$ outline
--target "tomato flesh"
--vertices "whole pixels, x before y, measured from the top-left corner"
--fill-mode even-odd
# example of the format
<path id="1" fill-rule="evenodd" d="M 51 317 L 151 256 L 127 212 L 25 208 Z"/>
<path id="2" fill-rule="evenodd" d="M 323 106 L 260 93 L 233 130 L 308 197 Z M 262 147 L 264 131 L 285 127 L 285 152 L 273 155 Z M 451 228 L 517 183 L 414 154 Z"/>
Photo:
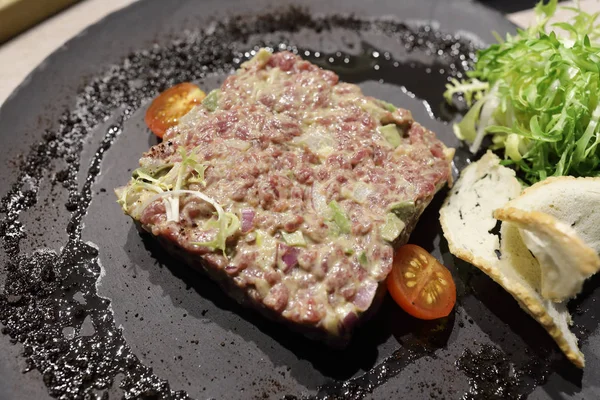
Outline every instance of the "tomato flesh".
<path id="1" fill-rule="evenodd" d="M 419 319 L 430 320 L 448 316 L 456 303 L 456 287 L 451 275 L 450 271 L 425 250 L 418 246 L 409 244 L 399 248 L 394 257 L 392 271 L 387 279 L 388 289 L 393 299 L 409 314 Z"/>
<path id="2" fill-rule="evenodd" d="M 160 93 L 152 102 L 145 115 L 145 122 L 149 129 L 157 136 L 162 138 L 167 129 L 178 124 L 180 118 L 189 112 L 193 107 L 201 102 L 207 96 L 197 85 L 186 82 L 174 86 Z"/>

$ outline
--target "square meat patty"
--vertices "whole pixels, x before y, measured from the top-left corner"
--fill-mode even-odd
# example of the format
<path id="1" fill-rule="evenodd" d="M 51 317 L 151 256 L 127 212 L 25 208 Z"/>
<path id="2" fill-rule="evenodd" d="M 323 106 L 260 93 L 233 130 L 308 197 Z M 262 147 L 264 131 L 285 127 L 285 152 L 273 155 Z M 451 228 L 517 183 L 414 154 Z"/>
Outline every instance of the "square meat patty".
<path id="1" fill-rule="evenodd" d="M 162 142 L 144 153 L 130 183 L 115 190 L 123 210 L 171 251 L 188 263 L 204 270 L 238 301 L 313 337 L 337 344 L 346 343 L 354 326 L 373 305 L 392 266 L 393 246 L 405 243 L 418 218 L 433 196 L 449 179 L 453 150 L 445 147 L 432 132 L 413 120 L 410 112 L 363 94 L 357 85 L 340 82 L 336 74 L 318 67 L 289 52 L 271 53 L 261 50 L 185 116 L 178 125 L 168 130 Z"/>

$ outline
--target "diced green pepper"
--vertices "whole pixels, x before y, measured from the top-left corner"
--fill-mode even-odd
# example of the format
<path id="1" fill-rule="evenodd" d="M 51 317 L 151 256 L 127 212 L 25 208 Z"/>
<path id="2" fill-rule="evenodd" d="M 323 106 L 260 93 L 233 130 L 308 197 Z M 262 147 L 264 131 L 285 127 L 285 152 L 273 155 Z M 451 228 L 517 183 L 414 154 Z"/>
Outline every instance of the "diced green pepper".
<path id="1" fill-rule="evenodd" d="M 401 234 L 405 227 L 405 223 L 393 213 L 388 213 L 386 216 L 386 220 L 384 225 L 381 228 L 380 232 L 383 239 L 389 242 L 392 242 Z"/>
<path id="2" fill-rule="evenodd" d="M 340 233 L 343 233 L 347 234 L 351 232 L 351 226 L 350 222 L 348 218 L 337 202 L 334 200 L 329 203 L 329 207 L 332 212 L 332 219 L 335 223 L 339 229 Z"/>
<path id="3" fill-rule="evenodd" d="M 220 93 L 220 89 L 216 89 L 212 91 L 203 99 L 202 103 L 207 110 L 213 112 L 211 111 L 215 111 L 218 105 L 218 98 Z"/>
<path id="4" fill-rule="evenodd" d="M 394 148 L 398 147 L 401 143 L 401 135 L 398 128 L 395 124 L 388 124 L 378 128 L 378 130 L 382 135 Z"/>
<path id="5" fill-rule="evenodd" d="M 359 254 L 358 260 L 361 265 L 366 266 L 368 263 L 368 259 L 366 254 L 367 253 L 363 251 L 360 255 Z"/>
<path id="6" fill-rule="evenodd" d="M 291 246 L 296 246 L 305 247 L 306 245 L 306 241 L 301 231 L 297 230 L 297 231 L 290 233 L 285 232 L 281 232 L 283 238 L 286 243 L 287 244 Z"/>
<path id="7" fill-rule="evenodd" d="M 256 60 L 259 64 L 263 65 L 267 63 L 270 59 L 272 55 L 272 53 L 267 50 L 263 48 L 261 48 L 258 53 L 254 56 L 254 60 Z"/>
<path id="8" fill-rule="evenodd" d="M 395 214 L 399 218 L 404 221 L 408 220 L 414 212 L 415 206 L 414 201 L 404 201 L 402 202 L 395 203 L 390 206 L 389 211 Z"/>
<path id="9" fill-rule="evenodd" d="M 397 108 L 394 105 L 383 100 L 380 100 L 380 101 L 384 107 L 384 108 L 390 112 L 392 112 L 396 111 Z"/>

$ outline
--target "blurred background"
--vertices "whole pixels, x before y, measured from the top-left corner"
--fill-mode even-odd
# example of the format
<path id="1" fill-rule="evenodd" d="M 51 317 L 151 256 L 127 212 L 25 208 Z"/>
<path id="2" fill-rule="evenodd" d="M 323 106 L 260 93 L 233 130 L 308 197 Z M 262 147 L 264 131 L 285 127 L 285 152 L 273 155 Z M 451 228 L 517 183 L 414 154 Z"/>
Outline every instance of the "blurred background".
<path id="1" fill-rule="evenodd" d="M 4 42 L 32 26 L 40 22 L 58 12 L 76 3 L 79 0 L 0 0 L 0 43 Z"/>
<path id="2" fill-rule="evenodd" d="M 0 44 L 4 42 L 61 11 L 79 2 L 94 2 L 92 0 L 0 0 Z M 481 2 L 504 13 L 512 13 L 532 8 L 535 4 L 537 0 L 478 0 Z M 105 3 L 123 4 L 133 2 L 131 1 L 119 1 L 95 1 L 100 4 Z M 106 8 L 111 8 L 111 4 L 106 4 Z"/>
<path id="3" fill-rule="evenodd" d="M 0 105 L 29 73 L 51 53 L 72 37 L 110 13 L 139 0 L 0 0 Z M 438 0 L 464 2 L 467 8 L 471 2 L 479 2 L 506 15 L 512 22 L 519 26 L 527 26 L 533 17 L 533 8 L 538 0 Z M 580 0 L 581 7 L 590 12 L 600 12 L 600 0 Z M 573 5 L 574 1 L 561 1 L 561 5 Z M 563 19 L 559 12 L 558 19 Z"/>

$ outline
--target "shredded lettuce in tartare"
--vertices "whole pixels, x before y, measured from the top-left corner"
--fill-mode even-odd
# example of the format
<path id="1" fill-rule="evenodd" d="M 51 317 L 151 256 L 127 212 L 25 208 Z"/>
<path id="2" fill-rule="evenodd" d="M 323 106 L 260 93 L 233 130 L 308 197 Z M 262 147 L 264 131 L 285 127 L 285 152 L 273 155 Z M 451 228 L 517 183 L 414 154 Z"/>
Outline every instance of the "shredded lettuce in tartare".
<path id="1" fill-rule="evenodd" d="M 478 52 L 477 60 L 472 71 L 467 72 L 468 79 L 463 81 L 452 80 L 443 96 L 451 104 L 455 94 L 462 94 L 470 109 L 461 121 L 453 126 L 458 138 L 469 143 L 471 152 L 475 153 L 480 149 L 484 135 L 492 135 L 493 149 L 504 149 L 506 165 L 515 165 L 527 183 L 534 183 L 550 176 L 574 175 L 579 176 L 600 176 L 600 47 L 596 41 L 600 36 L 600 27 L 595 23 L 599 13 L 591 15 L 582 11 L 577 7 L 568 9 L 575 13 L 570 22 L 550 25 L 566 32 L 563 38 L 547 28 L 548 22 L 557 9 L 557 0 L 551 0 L 545 5 L 541 0 L 535 8 L 538 22 L 526 30 L 519 29 L 516 35 L 507 35 L 505 40 L 499 38 L 499 43 Z"/>

